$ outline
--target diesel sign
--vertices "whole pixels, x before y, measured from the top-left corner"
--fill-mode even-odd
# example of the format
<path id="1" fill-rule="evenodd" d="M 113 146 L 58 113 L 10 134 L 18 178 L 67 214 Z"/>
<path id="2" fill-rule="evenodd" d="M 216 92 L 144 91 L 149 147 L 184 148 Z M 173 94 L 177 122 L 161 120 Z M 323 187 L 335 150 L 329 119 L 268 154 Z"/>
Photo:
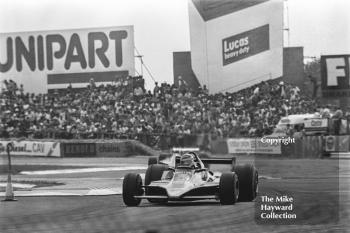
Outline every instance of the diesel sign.
<path id="1" fill-rule="evenodd" d="M 224 66 L 256 54 L 260 53 L 264 51 L 269 50 L 269 24 L 262 26 L 242 33 L 226 38 L 222 40 L 222 46 L 223 64 Z"/>
<path id="2" fill-rule="evenodd" d="M 96 144 L 94 143 L 64 143 L 60 144 L 63 146 L 63 155 L 67 157 L 83 157 L 96 156 Z"/>

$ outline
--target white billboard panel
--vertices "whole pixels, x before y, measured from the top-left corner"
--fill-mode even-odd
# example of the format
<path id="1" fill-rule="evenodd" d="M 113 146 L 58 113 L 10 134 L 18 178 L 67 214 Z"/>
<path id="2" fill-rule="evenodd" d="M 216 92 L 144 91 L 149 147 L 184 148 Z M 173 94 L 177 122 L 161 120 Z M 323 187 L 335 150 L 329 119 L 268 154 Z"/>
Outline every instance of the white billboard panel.
<path id="1" fill-rule="evenodd" d="M 252 5 L 242 9 L 239 5 L 244 3 L 237 2 L 231 13 L 227 11 L 230 3 L 223 8 L 225 14 L 220 14 L 219 10 L 209 12 L 210 17 L 205 17 L 205 12 L 202 8 L 202 15 L 195 3 L 200 0 L 194 0 L 189 2 L 190 18 L 191 53 L 193 69 L 201 85 L 206 84 L 209 89 L 210 93 L 223 92 L 227 91 L 231 92 L 239 90 L 264 80 L 277 78 L 282 76 L 283 66 L 283 2 L 278 0 L 262 1 L 258 4 Z M 198 32 L 196 26 L 200 20 L 205 26 L 201 31 L 205 32 L 205 36 Z M 198 49 L 198 43 L 205 43 L 204 49 Z M 202 71 L 206 71 L 204 75 Z"/>
<path id="2" fill-rule="evenodd" d="M 68 86 L 69 83 L 80 85 L 85 84 L 92 78 L 97 82 L 109 82 L 121 75 L 134 75 L 134 43 L 133 26 L 123 26 L 119 27 L 97 28 L 63 30 L 7 33 L 0 33 L 0 80 L 11 79 L 22 85 L 27 92 L 42 93 L 47 91 L 48 87 L 55 87 Z"/>

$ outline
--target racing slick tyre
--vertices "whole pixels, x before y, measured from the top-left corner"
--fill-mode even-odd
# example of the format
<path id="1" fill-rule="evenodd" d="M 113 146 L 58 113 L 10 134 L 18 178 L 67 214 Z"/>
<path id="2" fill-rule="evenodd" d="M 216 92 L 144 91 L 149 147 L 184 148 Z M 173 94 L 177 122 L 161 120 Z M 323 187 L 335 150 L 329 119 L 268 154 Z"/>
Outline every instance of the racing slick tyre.
<path id="1" fill-rule="evenodd" d="M 223 205 L 229 205 L 234 204 L 237 202 L 239 195 L 239 180 L 236 174 L 234 173 L 223 173 L 220 178 L 219 189 L 219 195 L 220 203 Z"/>
<path id="2" fill-rule="evenodd" d="M 237 174 L 239 181 L 239 188 L 240 192 L 239 196 L 238 201 L 247 202 L 252 201 L 256 198 L 257 194 L 258 186 L 258 173 L 254 165 L 250 164 L 247 164 L 243 165 L 239 165 L 235 167 L 235 173 Z"/>
<path id="3" fill-rule="evenodd" d="M 159 163 L 158 162 L 158 161 L 157 157 L 150 157 L 148 160 L 148 166 L 155 164 Z"/>
<path id="4" fill-rule="evenodd" d="M 140 175 L 138 174 L 132 173 L 128 173 L 130 174 L 125 175 L 123 182 L 123 190 L 122 194 L 124 203 L 128 206 L 137 206 L 140 204 L 141 200 L 140 198 L 135 198 L 134 196 L 142 195 L 143 194 L 142 183 L 142 179 Z"/>
<path id="5" fill-rule="evenodd" d="M 145 185 L 149 185 L 152 181 L 156 181 L 161 179 L 163 172 L 168 169 L 168 165 L 160 164 L 152 164 L 154 165 L 150 165 L 146 171 L 145 176 Z M 148 199 L 149 202 L 154 203 L 166 203 L 167 201 L 168 200 L 156 199 Z M 146 195 L 152 195 L 152 194 L 148 192 L 147 187 L 146 189 Z"/>

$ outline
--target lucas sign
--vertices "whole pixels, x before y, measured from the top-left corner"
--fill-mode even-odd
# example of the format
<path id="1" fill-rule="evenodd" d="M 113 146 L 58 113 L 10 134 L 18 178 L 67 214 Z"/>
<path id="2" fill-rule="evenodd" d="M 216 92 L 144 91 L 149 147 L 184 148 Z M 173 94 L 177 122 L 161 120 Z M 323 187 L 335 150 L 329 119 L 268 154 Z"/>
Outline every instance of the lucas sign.
<path id="1" fill-rule="evenodd" d="M 133 51 L 134 47 L 133 26 L 125 26 L 123 27 L 98 28 L 86 29 L 79 29 L 52 31 L 8 33 L 0 34 L 0 74 L 2 78 L 9 79 L 14 79 L 18 83 L 24 84 L 25 90 L 34 88 L 40 91 L 33 90 L 33 92 L 44 92 L 47 87 L 45 85 L 48 76 L 54 74 L 81 74 L 79 75 L 93 72 L 97 77 L 96 72 L 122 71 L 133 76 L 134 66 L 134 60 Z M 71 76 L 70 83 L 75 83 L 76 79 Z M 55 76 L 59 79 L 63 76 Z"/>
<path id="2" fill-rule="evenodd" d="M 224 66 L 229 64 L 254 55 L 260 53 L 264 51 L 269 50 L 269 24 L 263 26 L 229 37 L 222 40 L 223 60 L 223 64 Z"/>
<path id="3" fill-rule="evenodd" d="M 321 56 L 321 66 L 322 92 L 324 97 L 350 97 L 350 55 L 328 55 L 326 56 Z"/>

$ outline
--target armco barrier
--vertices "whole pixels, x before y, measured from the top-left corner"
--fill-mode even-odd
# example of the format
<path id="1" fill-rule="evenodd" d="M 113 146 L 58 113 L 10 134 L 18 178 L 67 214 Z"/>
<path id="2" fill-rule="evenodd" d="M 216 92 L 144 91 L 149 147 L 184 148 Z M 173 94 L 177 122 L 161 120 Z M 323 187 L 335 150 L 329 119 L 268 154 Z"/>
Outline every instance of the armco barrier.
<path id="1" fill-rule="evenodd" d="M 33 156 L 52 157 L 61 157 L 60 144 L 59 142 L 49 141 L 31 141 L 27 140 L 21 141 L 12 140 L 14 141 L 9 141 L 5 140 L 7 141 L 0 141 L 0 155 L 5 155 L 7 154 L 6 149 L 6 147 L 9 142 L 13 142 L 14 146 L 14 147 L 11 153 L 13 155 Z"/>

